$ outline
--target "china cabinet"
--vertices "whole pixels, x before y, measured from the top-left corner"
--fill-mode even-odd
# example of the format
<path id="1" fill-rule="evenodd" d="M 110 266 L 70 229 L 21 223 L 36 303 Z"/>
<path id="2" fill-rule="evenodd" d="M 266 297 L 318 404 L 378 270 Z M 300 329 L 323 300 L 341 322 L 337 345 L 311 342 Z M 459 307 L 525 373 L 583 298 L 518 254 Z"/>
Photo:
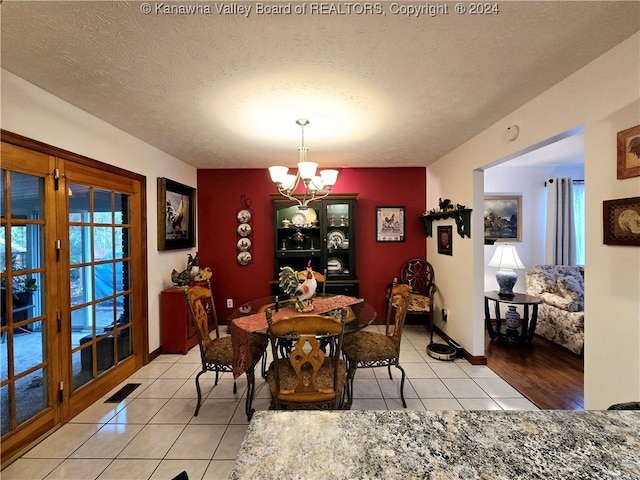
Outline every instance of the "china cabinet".
<path id="1" fill-rule="evenodd" d="M 272 294 L 280 293 L 277 278 L 281 267 L 289 266 L 297 270 L 304 270 L 310 260 L 314 271 L 327 274 L 326 292 L 358 296 L 359 284 L 356 274 L 356 263 L 355 259 L 356 243 L 355 227 L 357 194 L 335 194 L 310 203 L 308 209 L 302 208 L 297 204 L 279 195 L 272 195 L 274 222 L 274 280 L 272 284 Z"/>

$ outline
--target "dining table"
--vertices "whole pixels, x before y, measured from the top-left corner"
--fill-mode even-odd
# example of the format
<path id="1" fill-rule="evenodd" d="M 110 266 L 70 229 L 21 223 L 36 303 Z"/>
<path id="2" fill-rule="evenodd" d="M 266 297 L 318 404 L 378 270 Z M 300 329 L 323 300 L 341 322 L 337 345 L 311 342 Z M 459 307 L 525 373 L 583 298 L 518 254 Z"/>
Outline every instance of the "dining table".
<path id="1" fill-rule="evenodd" d="M 318 294 L 312 300 L 313 310 L 305 312 L 298 312 L 294 307 L 296 299 L 281 295 L 274 295 L 260 298 L 246 302 L 239 306 L 227 319 L 232 340 L 233 354 L 233 377 L 237 378 L 246 372 L 248 385 L 246 408 L 247 418 L 250 420 L 254 411 L 252 407 L 252 399 L 255 386 L 255 377 L 253 373 L 256 363 L 261 359 L 253 357 L 249 344 L 250 335 L 268 335 L 268 326 L 266 313 L 269 308 L 272 314 L 272 321 L 276 322 L 287 317 L 302 315 L 326 315 L 339 316 L 344 324 L 344 334 L 348 334 L 372 324 L 377 316 L 375 309 L 361 298 L 344 295 Z"/>

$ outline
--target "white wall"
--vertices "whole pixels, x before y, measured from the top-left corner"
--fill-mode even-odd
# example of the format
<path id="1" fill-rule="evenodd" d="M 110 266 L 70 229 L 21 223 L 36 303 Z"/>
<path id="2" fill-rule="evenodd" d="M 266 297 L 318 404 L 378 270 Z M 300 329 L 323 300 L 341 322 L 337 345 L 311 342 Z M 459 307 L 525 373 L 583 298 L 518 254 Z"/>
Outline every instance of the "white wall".
<path id="1" fill-rule="evenodd" d="M 545 263 L 546 207 L 546 188 L 544 184 L 548 179 L 556 177 L 570 177 L 574 179 L 584 179 L 584 169 L 583 165 L 574 164 L 561 166 L 516 167 L 501 165 L 487 169 L 484 173 L 484 194 L 521 195 L 522 199 L 522 227 L 521 242 L 513 242 L 523 263 L 526 268 Z M 486 266 L 494 252 L 498 244 L 484 246 L 484 291 L 496 290 L 499 288 L 495 278 L 496 268 Z M 526 293 L 525 269 L 518 272 L 518 280 L 514 288 L 515 292 Z"/>
<path id="2" fill-rule="evenodd" d="M 605 408 L 612 403 L 640 399 L 640 247 L 604 246 L 602 242 L 602 200 L 640 195 L 640 177 L 616 181 L 616 132 L 640 123 L 640 32 L 624 42 L 429 166 L 427 170 L 427 208 L 437 206 L 437 197 L 445 197 L 473 208 L 472 239 L 455 238 L 454 257 L 439 256 L 434 238 L 428 240 L 427 257 L 435 268 L 440 300 L 449 308 L 449 319 L 444 330 L 474 355 L 484 355 L 483 297 L 485 268 L 482 223 L 483 170 L 486 166 L 576 127 L 584 126 L 585 150 L 586 242 L 585 289 L 585 407 L 589 409 Z M 516 123 L 520 128 L 520 136 L 512 143 L 503 139 L 506 128 Z"/>
<path id="3" fill-rule="evenodd" d="M 148 272 L 133 272 L 139 275 L 148 275 L 149 333 L 149 350 L 153 351 L 160 347 L 159 291 L 173 285 L 170 279 L 170 273 L 173 268 L 181 270 L 186 266 L 187 255 L 191 250 L 157 252 L 157 224 L 156 220 L 157 178 L 169 176 L 172 180 L 195 187 L 197 174 L 196 169 L 158 149 L 98 119 L 37 87 L 2 69 L 1 103 L 1 124 L 3 129 L 106 163 L 146 176 L 147 188 L 147 252 Z"/>

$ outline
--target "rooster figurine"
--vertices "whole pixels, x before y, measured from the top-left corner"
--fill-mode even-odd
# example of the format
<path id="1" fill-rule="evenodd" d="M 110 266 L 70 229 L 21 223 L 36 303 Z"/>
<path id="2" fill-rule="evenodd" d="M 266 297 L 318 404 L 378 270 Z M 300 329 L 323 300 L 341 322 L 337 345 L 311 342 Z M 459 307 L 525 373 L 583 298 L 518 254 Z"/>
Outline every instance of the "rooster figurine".
<path id="1" fill-rule="evenodd" d="M 317 287 L 317 282 L 312 269 L 310 260 L 306 270 L 304 281 L 301 282 L 296 271 L 292 268 L 287 266 L 281 268 L 279 276 L 279 285 L 285 293 L 292 297 L 296 297 L 295 307 L 296 311 L 303 312 L 308 312 L 314 309 L 311 299 L 315 294 Z"/>
<path id="2" fill-rule="evenodd" d="M 189 284 L 191 280 L 191 271 L 195 261 L 197 265 L 197 260 L 198 256 L 196 252 L 195 258 L 190 254 L 188 254 L 187 266 L 186 269 L 181 272 L 176 271 L 178 270 L 173 269 L 171 275 L 171 280 L 179 286 L 183 286 Z"/>
<path id="3" fill-rule="evenodd" d="M 178 270 L 173 269 L 171 275 L 171 280 L 178 286 L 185 286 L 190 282 L 191 278 L 190 272 L 192 267 L 187 268 L 181 272 L 176 271 Z"/>

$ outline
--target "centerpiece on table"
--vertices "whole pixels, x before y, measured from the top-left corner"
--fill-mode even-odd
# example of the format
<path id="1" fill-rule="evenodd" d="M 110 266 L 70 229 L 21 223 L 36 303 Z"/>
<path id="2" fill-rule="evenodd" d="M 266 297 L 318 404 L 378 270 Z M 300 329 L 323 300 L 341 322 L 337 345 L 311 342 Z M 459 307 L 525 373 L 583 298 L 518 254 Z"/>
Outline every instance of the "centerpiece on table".
<path id="1" fill-rule="evenodd" d="M 288 266 L 282 267 L 279 275 L 279 285 L 283 292 L 292 298 L 295 297 L 296 299 L 294 307 L 299 312 L 310 312 L 314 310 L 312 298 L 315 294 L 317 287 L 317 283 L 311 265 L 310 260 L 306 269 L 306 274 L 304 280 L 299 279 L 298 274 L 294 269 Z"/>

